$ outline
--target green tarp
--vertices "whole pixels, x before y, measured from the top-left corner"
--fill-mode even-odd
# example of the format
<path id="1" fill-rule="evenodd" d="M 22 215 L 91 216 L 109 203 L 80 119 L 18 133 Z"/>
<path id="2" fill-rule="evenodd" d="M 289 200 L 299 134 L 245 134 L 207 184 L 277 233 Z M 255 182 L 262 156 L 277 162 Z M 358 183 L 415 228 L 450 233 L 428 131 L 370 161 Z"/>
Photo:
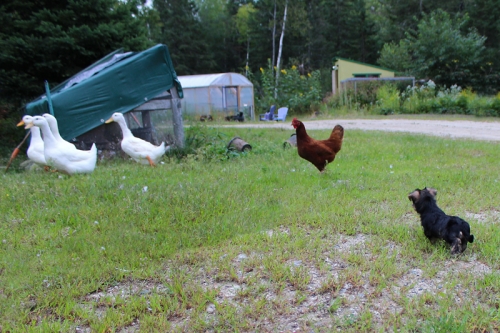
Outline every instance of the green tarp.
<path id="1" fill-rule="evenodd" d="M 173 66 L 167 46 L 160 44 L 147 50 L 135 53 L 131 52 L 124 53 L 120 50 L 115 51 L 59 85 L 50 91 L 54 114 L 57 119 L 61 136 L 66 140 L 70 140 L 92 129 L 101 125 L 115 112 L 125 113 L 143 104 L 166 90 L 176 87 L 180 98 L 183 97 L 182 88 Z M 47 97 L 43 95 L 26 105 L 26 114 L 33 115 L 39 115 L 49 112 Z"/>

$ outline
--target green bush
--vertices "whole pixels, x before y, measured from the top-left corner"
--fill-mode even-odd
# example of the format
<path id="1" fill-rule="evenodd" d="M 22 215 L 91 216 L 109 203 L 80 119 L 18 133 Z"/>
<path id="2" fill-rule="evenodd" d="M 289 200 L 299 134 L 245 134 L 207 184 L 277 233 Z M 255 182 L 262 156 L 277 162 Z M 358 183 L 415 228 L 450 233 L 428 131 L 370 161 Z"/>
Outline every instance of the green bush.
<path id="1" fill-rule="evenodd" d="M 374 110 L 378 113 L 387 115 L 388 114 L 398 113 L 400 109 L 400 94 L 396 87 L 389 84 L 387 84 L 380 87 L 377 92 L 377 102 Z"/>
<path id="2" fill-rule="evenodd" d="M 16 146 L 21 142 L 23 138 L 26 133 L 23 129 L 16 126 L 17 123 L 21 120 L 21 116 L 17 114 L 14 106 L 8 103 L 4 103 L 0 102 L 0 156 L 4 159 L 8 159 L 8 158 Z M 26 150 L 27 144 L 22 146 L 22 150 Z"/>
<path id="3" fill-rule="evenodd" d="M 495 113 L 495 116 L 499 116 L 500 118 L 500 93 L 499 93 L 491 100 L 490 107 Z"/>
<path id="4" fill-rule="evenodd" d="M 347 86 L 338 94 L 330 96 L 325 102 L 326 107 L 334 109 L 336 113 L 349 113 L 345 109 L 356 112 L 362 110 L 369 113 L 386 114 L 402 113 L 407 114 L 462 114 L 480 116 L 487 116 L 500 117 L 500 93 L 493 97 L 481 96 L 469 88 L 463 89 L 456 85 L 449 87 L 439 87 L 430 80 L 418 86 L 408 86 L 403 89 L 399 86 L 391 83 L 382 82 L 358 83 L 356 87 Z"/>
<path id="5" fill-rule="evenodd" d="M 231 149 L 228 149 L 227 145 L 231 138 L 221 132 L 216 128 L 212 128 L 195 123 L 195 124 L 186 128 L 185 144 L 183 149 L 176 149 L 170 152 L 169 156 L 181 161 L 182 159 L 211 162 L 212 161 L 220 161 L 245 155 L 247 153 L 239 153 Z"/>
<path id="6" fill-rule="evenodd" d="M 297 114 L 302 114 L 318 110 L 322 100 L 322 93 L 321 82 L 322 78 L 320 70 L 302 75 L 295 65 L 288 68 L 281 69 L 278 82 L 278 86 L 276 86 L 275 74 L 276 68 L 272 68 L 269 60 L 267 69 L 260 68 L 260 73 L 257 75 L 250 74 L 248 77 L 254 84 L 258 91 L 256 102 L 257 108 L 263 111 L 267 111 L 271 105 L 276 105 L 277 108 L 284 106 L 288 107 L 290 112 Z"/>

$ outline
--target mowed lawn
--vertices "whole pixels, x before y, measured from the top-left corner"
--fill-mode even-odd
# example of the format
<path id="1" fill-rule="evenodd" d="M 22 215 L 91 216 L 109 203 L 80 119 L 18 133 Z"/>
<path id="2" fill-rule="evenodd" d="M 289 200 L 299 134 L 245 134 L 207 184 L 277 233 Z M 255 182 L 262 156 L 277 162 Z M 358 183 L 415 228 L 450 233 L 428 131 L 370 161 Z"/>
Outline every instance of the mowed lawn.
<path id="1" fill-rule="evenodd" d="M 492 332 L 500 330 L 500 207 L 500 148 L 498 143 L 447 139 L 420 135 L 346 130 L 343 148 L 324 174 L 298 156 L 295 148 L 283 149 L 283 143 L 294 131 L 274 129 L 203 128 L 208 145 L 180 161 L 166 155 L 156 169 L 123 159 L 100 161 L 92 174 L 68 176 L 44 171 L 26 172 L 15 167 L 1 175 L 0 202 L 0 332 L 11 332 L 312 332 L 351 331 Z M 407 197 L 412 190 L 426 186 L 438 189 L 437 203 L 447 214 L 460 216 L 470 223 L 475 240 L 461 256 L 451 256 L 448 247 L 439 242 L 433 244 L 424 237 L 418 218 Z M 252 152 L 224 154 L 225 145 L 237 135 L 253 146 Z M 327 138 L 330 130 L 309 131 L 314 138 Z"/>

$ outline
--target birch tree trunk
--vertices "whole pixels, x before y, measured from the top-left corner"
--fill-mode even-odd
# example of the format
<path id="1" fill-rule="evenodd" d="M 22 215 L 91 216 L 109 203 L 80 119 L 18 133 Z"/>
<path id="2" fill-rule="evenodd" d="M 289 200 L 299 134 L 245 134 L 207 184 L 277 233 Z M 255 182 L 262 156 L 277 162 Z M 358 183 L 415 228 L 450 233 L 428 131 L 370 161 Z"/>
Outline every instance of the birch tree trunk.
<path id="1" fill-rule="evenodd" d="M 275 0 L 274 3 L 273 23 L 272 38 L 272 53 L 271 70 L 273 75 L 274 73 L 274 69 L 276 57 L 275 56 L 275 46 L 276 26 L 276 18 L 277 4 L 277 0 Z"/>
<path id="2" fill-rule="evenodd" d="M 247 38 L 247 48 L 246 61 L 245 72 L 245 76 L 248 77 L 249 61 L 250 45 L 250 38 Z"/>
<path id="3" fill-rule="evenodd" d="M 281 63 L 281 58 L 283 45 L 283 41 L 285 32 L 285 27 L 287 16 L 287 12 L 288 0 L 286 0 L 285 5 L 283 23 L 280 39 L 278 54 L 277 61 L 277 67 L 276 74 L 275 87 L 274 98 L 277 99 L 278 93 L 278 87 Z"/>

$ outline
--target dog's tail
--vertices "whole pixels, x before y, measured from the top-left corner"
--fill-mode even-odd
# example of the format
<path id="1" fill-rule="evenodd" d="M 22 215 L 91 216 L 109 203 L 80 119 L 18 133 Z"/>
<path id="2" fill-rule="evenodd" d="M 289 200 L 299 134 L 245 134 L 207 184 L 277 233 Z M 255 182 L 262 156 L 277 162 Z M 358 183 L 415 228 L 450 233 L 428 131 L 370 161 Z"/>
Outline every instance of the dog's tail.
<path id="1" fill-rule="evenodd" d="M 473 243 L 474 239 L 474 235 L 470 235 L 468 241 L 468 242 Z"/>

